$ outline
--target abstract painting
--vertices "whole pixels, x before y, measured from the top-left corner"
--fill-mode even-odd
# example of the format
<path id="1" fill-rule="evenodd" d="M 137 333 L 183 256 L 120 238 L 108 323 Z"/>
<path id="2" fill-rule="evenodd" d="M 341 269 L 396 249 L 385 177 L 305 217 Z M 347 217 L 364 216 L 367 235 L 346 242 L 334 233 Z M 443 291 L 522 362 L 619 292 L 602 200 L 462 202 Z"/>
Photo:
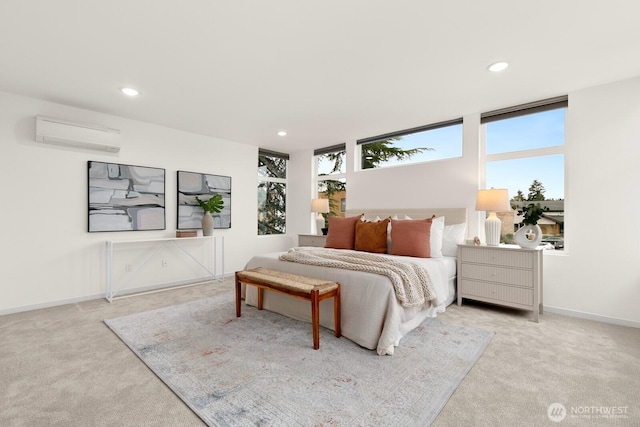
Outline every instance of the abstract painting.
<path id="1" fill-rule="evenodd" d="M 214 220 L 214 228 L 219 229 L 224 229 L 231 228 L 231 177 L 182 171 L 177 172 L 178 203 L 177 230 L 192 229 L 199 229 L 202 227 L 201 220 L 204 212 L 195 199 L 197 197 L 202 200 L 205 201 L 215 194 L 219 194 L 223 197 L 224 206 L 223 210 L 219 213 L 212 215 Z"/>
<path id="2" fill-rule="evenodd" d="M 88 232 L 118 231 L 165 230 L 165 169 L 92 161 L 88 161 Z"/>

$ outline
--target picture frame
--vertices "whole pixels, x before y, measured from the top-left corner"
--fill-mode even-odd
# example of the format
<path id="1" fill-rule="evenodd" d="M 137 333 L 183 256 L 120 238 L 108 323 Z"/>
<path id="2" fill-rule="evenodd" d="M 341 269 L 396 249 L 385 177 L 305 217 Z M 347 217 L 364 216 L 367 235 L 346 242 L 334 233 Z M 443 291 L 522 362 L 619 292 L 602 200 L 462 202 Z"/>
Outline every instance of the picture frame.
<path id="1" fill-rule="evenodd" d="M 140 231 L 145 230 L 164 230 L 166 226 L 165 203 L 166 173 L 165 169 L 160 168 L 96 161 L 88 161 L 88 232 Z"/>
<path id="2" fill-rule="evenodd" d="M 221 194 L 224 204 L 224 206 L 221 212 L 212 214 L 214 221 L 214 229 L 227 229 L 231 228 L 231 177 L 227 176 L 185 171 L 177 171 L 177 230 L 201 229 L 202 225 L 202 218 L 204 211 L 196 201 L 196 197 L 204 201 L 208 200 L 212 196 L 216 194 Z"/>

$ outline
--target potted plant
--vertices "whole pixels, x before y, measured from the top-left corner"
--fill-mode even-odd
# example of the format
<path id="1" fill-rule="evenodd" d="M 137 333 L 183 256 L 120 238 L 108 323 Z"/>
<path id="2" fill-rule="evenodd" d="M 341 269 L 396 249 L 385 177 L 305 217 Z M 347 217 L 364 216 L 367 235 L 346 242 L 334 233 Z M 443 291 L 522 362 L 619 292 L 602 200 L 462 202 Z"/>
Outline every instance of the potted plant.
<path id="1" fill-rule="evenodd" d="M 211 214 L 216 213 L 220 213 L 224 206 L 224 202 L 221 194 L 216 194 L 207 200 L 203 201 L 196 196 L 195 198 L 197 202 L 204 211 L 202 222 L 203 236 L 209 236 L 213 235 L 214 222 Z"/>
<path id="2" fill-rule="evenodd" d="M 535 248 L 541 243 L 542 235 L 542 230 L 537 224 L 543 214 L 548 208 L 540 206 L 540 203 L 530 203 L 527 205 L 523 205 L 519 211 L 518 209 L 518 214 L 523 216 L 522 222 L 524 225 L 515 233 L 514 238 L 515 242 L 520 246 L 524 248 Z"/>
<path id="3" fill-rule="evenodd" d="M 544 208 L 540 206 L 540 202 L 535 204 L 531 203 L 528 205 L 523 205 L 521 209 L 518 211 L 518 215 L 523 215 L 523 220 L 522 222 L 526 225 L 537 225 L 538 220 L 542 217 L 542 215 L 548 208 Z"/>

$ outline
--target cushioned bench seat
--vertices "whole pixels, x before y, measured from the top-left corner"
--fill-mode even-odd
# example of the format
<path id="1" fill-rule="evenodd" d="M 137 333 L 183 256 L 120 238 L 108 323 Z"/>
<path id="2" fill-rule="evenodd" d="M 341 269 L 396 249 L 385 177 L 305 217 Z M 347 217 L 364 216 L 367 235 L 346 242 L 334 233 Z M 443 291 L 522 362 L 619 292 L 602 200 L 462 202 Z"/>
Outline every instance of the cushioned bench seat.
<path id="1" fill-rule="evenodd" d="M 311 301 L 311 313 L 314 350 L 319 348 L 319 302 L 329 298 L 334 298 L 334 314 L 335 336 L 341 337 L 340 300 L 340 287 L 339 283 L 292 274 L 260 267 L 253 269 L 235 272 L 236 292 L 236 316 L 241 317 L 241 284 L 256 286 L 258 290 L 258 311 L 263 309 L 263 293 L 265 289 L 276 292 Z"/>

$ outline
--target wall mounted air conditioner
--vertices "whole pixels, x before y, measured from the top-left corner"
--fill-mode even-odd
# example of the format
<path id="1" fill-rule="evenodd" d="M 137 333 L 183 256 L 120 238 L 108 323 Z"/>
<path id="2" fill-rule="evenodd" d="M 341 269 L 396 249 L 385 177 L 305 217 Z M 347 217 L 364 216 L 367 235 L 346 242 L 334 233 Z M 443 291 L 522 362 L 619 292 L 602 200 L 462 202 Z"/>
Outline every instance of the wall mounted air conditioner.
<path id="1" fill-rule="evenodd" d="M 112 152 L 116 153 L 120 151 L 121 139 L 120 131 L 96 125 L 73 123 L 48 117 L 36 116 L 36 141 L 44 143 L 73 147 L 102 151 Z"/>

